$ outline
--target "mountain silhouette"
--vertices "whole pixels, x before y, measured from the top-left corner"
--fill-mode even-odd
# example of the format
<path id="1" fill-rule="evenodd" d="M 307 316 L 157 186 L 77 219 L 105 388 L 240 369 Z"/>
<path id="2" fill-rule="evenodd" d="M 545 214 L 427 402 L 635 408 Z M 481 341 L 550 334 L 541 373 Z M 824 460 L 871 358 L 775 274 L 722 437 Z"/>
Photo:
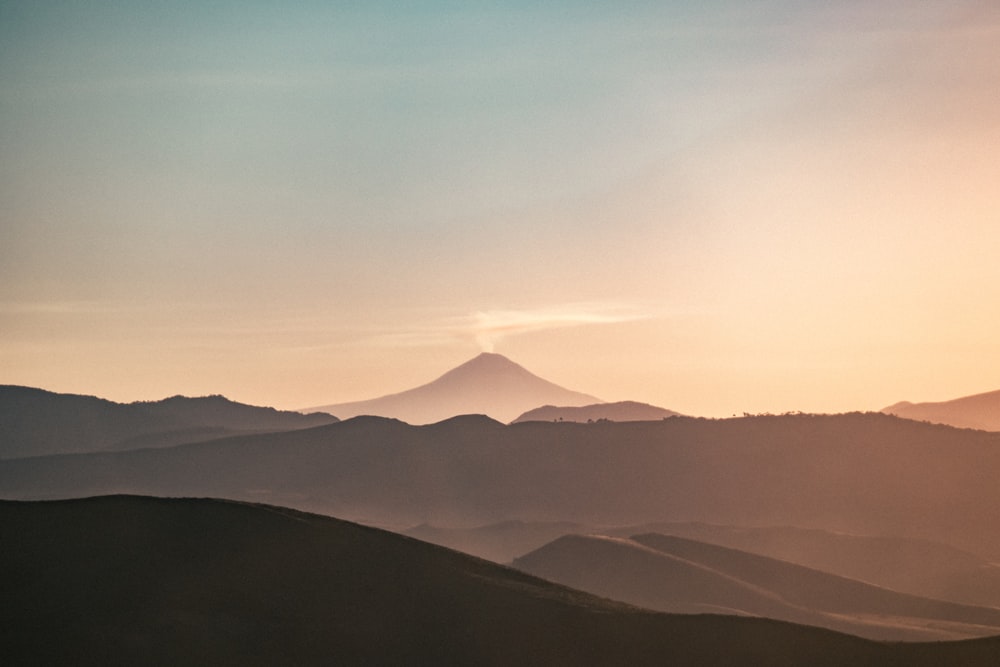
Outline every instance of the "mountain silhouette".
<path id="1" fill-rule="evenodd" d="M 580 406 L 561 406 L 547 405 L 527 411 L 514 419 L 512 423 L 531 421 L 556 421 L 589 422 L 602 420 L 613 421 L 648 421 L 662 419 L 682 415 L 674 411 L 634 401 L 623 401 Z"/>
<path id="2" fill-rule="evenodd" d="M 29 387 L 5 385 L 0 387 L 0 459 L 98 451 L 160 447 L 206 440 L 233 434 L 293 430 L 337 422 L 337 417 L 319 413 L 310 415 L 236 403 L 222 396 L 190 397 L 176 396 L 159 401 L 122 404 L 91 396 L 57 393 Z"/>
<path id="3" fill-rule="evenodd" d="M 931 402 L 913 403 L 905 401 L 883 408 L 882 412 L 913 420 L 945 424 L 961 428 L 968 428 L 991 431 L 1000 431 L 1000 391 L 994 391 L 941 402 Z"/>
<path id="4" fill-rule="evenodd" d="M 886 535 L 870 536 L 788 526 L 726 526 L 696 522 L 660 522 L 628 526 L 591 526 L 563 521 L 521 521 L 512 519 L 473 528 L 435 525 L 424 523 L 406 529 L 403 534 L 492 561 L 505 564 L 564 535 L 604 535 L 621 538 L 650 532 L 677 536 L 770 557 L 917 596 L 975 606 L 1000 607 L 1000 569 L 987 559 L 939 542 Z"/>
<path id="5" fill-rule="evenodd" d="M 165 499 L 119 496 L 52 502 L 0 502 L 0 532 L 16 537 L 0 548 L 0 663 L 7 665 L 198 665 L 254 667 L 268 665 L 409 665 L 560 666 L 564 665 L 716 667 L 742 664 L 762 667 L 993 666 L 1000 651 L 1000 638 L 934 643 L 880 643 L 826 630 L 763 619 L 715 615 L 679 616 L 648 611 L 594 597 L 505 567 L 388 532 L 279 507 L 205 499 Z"/>
<path id="6" fill-rule="evenodd" d="M 512 563 L 517 569 L 594 594 L 651 609 L 675 613 L 736 613 L 812 625 L 884 641 L 923 641 L 1000 635 L 1000 609 L 962 605 L 908 595 L 775 559 L 677 537 L 649 534 L 627 538 L 572 535 L 563 537 L 519 558 Z"/>
<path id="7" fill-rule="evenodd" d="M 889 535 L 938 541 L 992 560 L 1000 559 L 1000 535 L 995 529 L 1000 490 L 994 473 L 1000 469 L 1000 434 L 934 425 L 874 413 L 823 416 L 805 415 L 767 416 L 714 420 L 683 417 L 647 422 L 552 423 L 536 421 L 505 426 L 486 417 L 469 416 L 422 427 L 380 417 L 361 417 L 311 429 L 236 437 L 166 448 L 0 460 L 0 497 L 15 499 L 61 498 L 124 492 L 174 496 L 213 496 L 285 505 L 380 525 L 404 528 L 422 523 L 474 526 L 507 520 L 564 521 L 599 526 L 692 521 L 741 526 L 784 525 L 863 535 Z"/>
<path id="8" fill-rule="evenodd" d="M 482 526 L 462 527 L 422 524 L 405 529 L 404 534 L 432 543 L 505 564 L 562 536 L 595 534 L 613 537 L 628 537 L 639 534 L 654 533 L 677 536 L 770 557 L 917 596 L 976 606 L 1000 606 L 1000 569 L 987 559 L 942 543 L 924 539 L 910 539 L 885 535 L 869 536 L 787 526 L 729 526 L 695 522 L 662 522 L 625 526 L 600 526 L 566 522 L 512 520 Z"/>
<path id="9" fill-rule="evenodd" d="M 307 412 L 321 411 L 335 414 L 344 419 L 360 415 L 374 415 L 399 419 L 411 424 L 429 424 L 462 414 L 484 414 L 503 422 L 508 422 L 529 409 L 548 404 L 575 406 L 601 402 L 595 397 L 566 389 L 539 377 L 502 355 L 493 353 L 482 353 L 427 384 L 405 391 L 368 400 L 317 407 L 303 410 Z"/>
<path id="10" fill-rule="evenodd" d="M 904 593 L 976 606 L 1000 606 L 1000 569 L 989 560 L 939 542 L 886 535 L 871 536 L 785 526 L 726 526 L 703 523 L 655 523 L 643 525 L 601 529 L 601 534 L 624 537 L 644 533 L 657 533 L 681 537 L 775 558 L 852 579 L 864 581 Z M 442 540 L 427 540 L 447 546 Z M 448 534 L 439 530 L 441 538 Z"/>

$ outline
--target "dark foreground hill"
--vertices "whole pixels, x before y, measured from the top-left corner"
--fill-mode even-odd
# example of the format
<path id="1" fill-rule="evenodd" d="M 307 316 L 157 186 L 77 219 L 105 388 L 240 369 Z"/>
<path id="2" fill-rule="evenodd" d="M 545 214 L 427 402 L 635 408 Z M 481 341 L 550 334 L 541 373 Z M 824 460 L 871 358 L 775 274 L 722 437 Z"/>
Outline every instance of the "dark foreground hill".
<path id="1" fill-rule="evenodd" d="M 483 353 L 447 372 L 431 382 L 409 390 L 368 400 L 324 406 L 304 411 L 311 412 L 318 410 L 335 414 L 344 418 L 362 415 L 374 415 L 399 419 L 412 424 L 428 424 L 465 414 L 484 414 L 506 423 L 527 410 L 544 404 L 583 405 L 600 402 L 596 397 L 563 388 L 536 375 L 502 355 L 491 353 Z"/>
<path id="2" fill-rule="evenodd" d="M 919 423 L 876 413 L 829 416 L 800 415 L 719 420 L 675 418 L 660 421 L 582 424 L 533 422 L 506 426 L 484 417 L 467 416 L 420 428 L 381 418 L 357 418 L 313 429 L 233 438 L 171 448 L 0 461 L 0 498 L 38 499 L 119 493 L 223 497 L 285 505 L 376 524 L 404 527 L 426 522 L 441 525 L 479 525 L 516 518 L 528 521 L 566 521 L 590 525 L 621 525 L 663 521 L 694 521 L 733 525 L 790 525 L 863 535 L 889 535 L 936 540 L 994 560 L 1000 552 L 995 513 L 1000 505 L 1000 435 Z"/>
<path id="3" fill-rule="evenodd" d="M 240 433 L 283 431 L 334 423 L 338 419 L 325 413 L 310 415 L 236 403 L 221 396 L 191 397 L 176 396 L 159 401 L 122 404 L 91 396 L 55 393 L 28 387 L 4 385 L 0 387 L 0 458 L 10 458 L 175 445 Z"/>
<path id="4" fill-rule="evenodd" d="M 883 408 L 882 412 L 910 419 L 951 425 L 956 427 L 978 429 L 992 431 L 1000 431 L 1000 391 L 994 391 L 946 401 L 914 403 L 905 401 Z"/>
<path id="5" fill-rule="evenodd" d="M 818 626 L 874 639 L 900 641 L 952 639 L 1000 635 L 1000 609 L 968 606 L 902 594 L 890 590 L 775 559 L 677 537 L 649 534 L 628 539 L 602 536 L 565 536 L 513 561 L 516 568 L 574 588 L 651 609 L 679 613 L 738 613 Z"/>
<path id="6" fill-rule="evenodd" d="M 603 420 L 612 421 L 648 421 L 662 419 L 682 415 L 674 411 L 635 401 L 623 401 L 619 402 L 604 403 L 582 406 L 561 406 L 547 405 L 527 411 L 516 418 L 512 423 L 532 421 L 553 421 L 594 422 Z"/>
<path id="7" fill-rule="evenodd" d="M 0 502 L 0 528 L 7 539 L 0 553 L 0 661 L 7 665 L 280 665 L 660 665 L 851 666 L 995 665 L 1000 652 L 1000 639 L 930 644 L 882 644 L 818 629 L 765 620 L 718 616 L 670 616 L 620 606 L 483 561 L 383 531 L 281 508 L 208 500 L 170 500 L 135 497 L 108 497 L 44 503 Z"/>

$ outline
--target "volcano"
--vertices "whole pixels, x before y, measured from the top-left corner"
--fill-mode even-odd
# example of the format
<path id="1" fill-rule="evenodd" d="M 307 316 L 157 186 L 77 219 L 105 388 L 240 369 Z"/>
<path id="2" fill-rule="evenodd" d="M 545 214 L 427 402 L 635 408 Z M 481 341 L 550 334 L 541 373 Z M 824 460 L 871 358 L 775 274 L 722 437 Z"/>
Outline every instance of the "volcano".
<path id="1" fill-rule="evenodd" d="M 563 388 L 536 375 L 501 354 L 483 353 L 430 382 L 412 389 L 368 400 L 309 408 L 302 412 L 327 412 L 343 419 L 361 415 L 371 415 L 396 418 L 411 424 L 424 424 L 437 422 L 460 414 L 484 414 L 502 422 L 510 422 L 528 410 L 544 405 L 581 406 L 602 402 L 593 396 Z"/>

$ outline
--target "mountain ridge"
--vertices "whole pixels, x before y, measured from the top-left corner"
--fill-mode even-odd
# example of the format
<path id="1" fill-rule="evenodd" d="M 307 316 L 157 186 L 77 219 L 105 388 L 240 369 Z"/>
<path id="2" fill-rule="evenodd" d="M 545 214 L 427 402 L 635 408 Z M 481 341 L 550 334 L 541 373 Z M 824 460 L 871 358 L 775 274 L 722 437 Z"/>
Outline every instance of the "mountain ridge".
<path id="1" fill-rule="evenodd" d="M 562 537 L 514 560 L 513 567 L 571 587 L 642 607 L 672 613 L 699 613 L 718 610 L 817 626 L 883 641 L 923 641 L 1000 635 L 1000 609 L 964 605 L 913 596 L 768 557 L 671 536 L 648 534 L 628 538 L 597 535 L 570 535 Z"/>
<path id="2" fill-rule="evenodd" d="M 219 395 L 199 397 L 173 396 L 162 400 L 119 403 L 94 396 L 59 393 L 37 388 L 14 385 L 0 385 L 0 459 L 131 449 L 165 447 L 189 442 L 204 441 L 235 434 L 291 430 L 338 422 L 336 417 L 323 413 L 308 415 L 239 403 Z"/>
<path id="3" fill-rule="evenodd" d="M 532 409 L 515 418 L 511 423 L 518 423 L 528 421 L 566 421 L 583 422 L 604 420 L 611 421 L 648 421 L 684 415 L 675 411 L 635 401 L 618 401 L 579 406 L 561 406 L 547 405 Z"/>
<path id="4" fill-rule="evenodd" d="M 944 401 L 915 403 L 907 401 L 902 401 L 883 408 L 881 412 L 919 421 L 944 424 L 960 428 L 966 428 L 989 431 L 1000 431 L 1000 390 L 997 390 Z"/>
<path id="5" fill-rule="evenodd" d="M 155 495 L 215 496 L 285 505 L 382 525 L 410 526 L 422 523 L 481 525 L 516 517 L 528 521 L 564 521 L 603 526 L 662 522 L 701 522 L 731 525 L 793 525 L 846 533 L 932 539 L 992 559 L 1000 558 L 993 508 L 1000 506 L 1000 492 L 992 473 L 1000 467 L 1000 434 L 919 423 L 878 413 L 826 416 L 798 415 L 710 420 L 684 417 L 648 422 L 553 423 L 536 421 L 505 426 L 481 417 L 427 428 L 379 417 L 358 418 L 311 429 L 237 437 L 169 448 L 0 461 L 0 497 L 30 499 L 133 492 Z"/>
<path id="6" fill-rule="evenodd" d="M 509 520 L 492 524 L 464 527 L 431 525 L 426 523 L 406 528 L 405 534 L 504 564 L 568 534 L 629 537 L 653 532 L 731 548 L 777 559 L 904 593 L 967 605 L 1000 607 L 1000 570 L 987 559 L 940 542 L 903 537 L 856 535 L 788 526 L 725 526 L 694 522 L 657 522 L 637 525 L 601 526 L 566 522 Z"/>

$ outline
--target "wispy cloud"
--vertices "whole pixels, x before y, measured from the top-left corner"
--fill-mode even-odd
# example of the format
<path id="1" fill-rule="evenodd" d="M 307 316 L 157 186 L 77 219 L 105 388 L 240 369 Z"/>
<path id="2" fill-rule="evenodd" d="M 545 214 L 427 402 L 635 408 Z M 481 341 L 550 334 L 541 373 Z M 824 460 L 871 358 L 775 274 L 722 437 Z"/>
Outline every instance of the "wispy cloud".
<path id="1" fill-rule="evenodd" d="M 654 317 L 653 313 L 636 305 L 620 303 L 589 302 L 565 304 L 531 309 L 496 309 L 479 311 L 463 316 L 447 318 L 434 322 L 411 327 L 404 331 L 385 334 L 378 337 L 379 343 L 395 346 L 415 346 L 440 345 L 474 341 L 483 351 L 492 352 L 500 341 L 510 337 L 533 332 L 591 325 L 610 324 L 649 319 Z"/>
<path id="2" fill-rule="evenodd" d="M 632 305 L 600 303 L 583 303 L 562 305 L 553 307 L 523 310 L 493 310 L 477 312 L 468 317 L 467 328 L 484 351 L 493 351 L 497 343 L 504 338 L 532 332 L 590 325 L 618 323 L 645 319 L 649 319 L 649 314 Z"/>

